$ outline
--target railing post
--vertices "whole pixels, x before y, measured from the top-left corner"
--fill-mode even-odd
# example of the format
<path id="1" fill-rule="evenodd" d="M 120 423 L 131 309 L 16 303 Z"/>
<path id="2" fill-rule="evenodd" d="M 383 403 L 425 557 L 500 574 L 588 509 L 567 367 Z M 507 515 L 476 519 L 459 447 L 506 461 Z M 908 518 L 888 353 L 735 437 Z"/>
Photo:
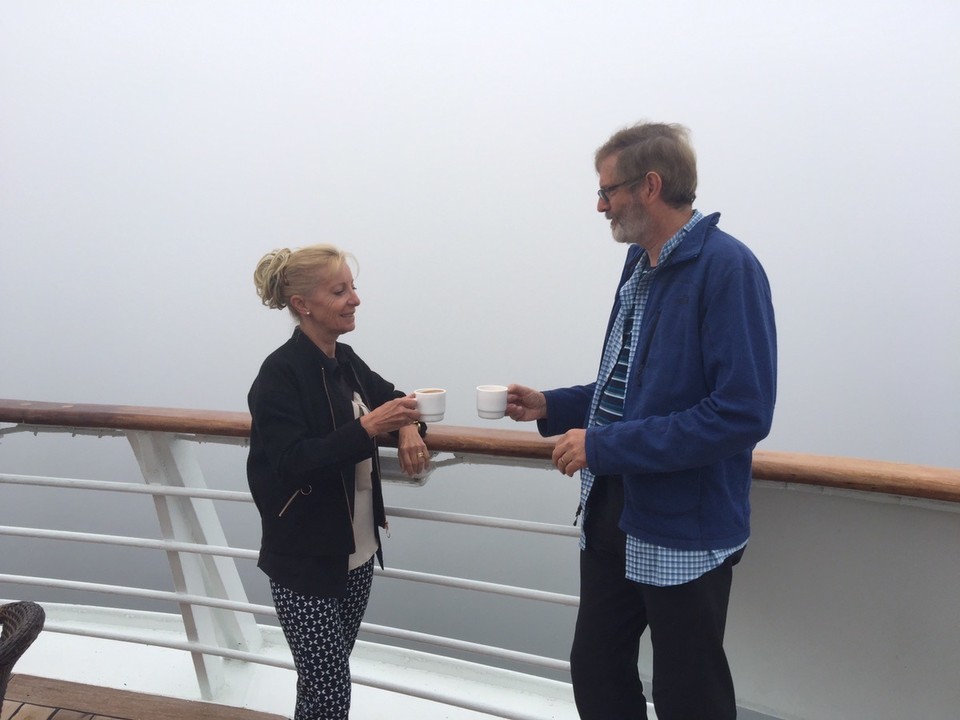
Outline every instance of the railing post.
<path id="1" fill-rule="evenodd" d="M 168 433 L 128 431 L 127 436 L 147 484 L 203 489 L 207 487 L 193 445 Z M 242 602 L 248 601 L 233 558 L 200 555 L 191 553 L 167 552 L 176 592 L 217 597 Z M 196 607 L 188 603 L 180 603 L 180 609 L 188 639 L 200 643 L 254 652 L 261 648 L 262 637 L 253 615 L 216 608 Z M 223 546 L 228 545 L 213 502 L 205 499 L 159 496 L 153 497 L 163 539 Z M 194 652 L 192 656 L 202 697 L 213 701 L 224 684 L 225 661 Z"/>

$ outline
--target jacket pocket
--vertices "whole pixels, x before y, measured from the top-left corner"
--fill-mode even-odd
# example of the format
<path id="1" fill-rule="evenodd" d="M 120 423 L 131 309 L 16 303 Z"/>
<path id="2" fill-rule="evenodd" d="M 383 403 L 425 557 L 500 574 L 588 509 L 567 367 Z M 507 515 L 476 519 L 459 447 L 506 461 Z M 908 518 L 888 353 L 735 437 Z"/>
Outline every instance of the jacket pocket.
<path id="1" fill-rule="evenodd" d="M 628 476 L 625 488 L 628 508 L 634 508 L 641 512 L 669 516 L 674 516 L 686 514 L 698 507 L 701 501 L 702 488 L 699 468 L 676 472 Z"/>
<path id="2" fill-rule="evenodd" d="M 300 488 L 292 494 L 278 514 L 278 517 L 283 517 L 284 515 L 298 497 L 302 495 L 307 496 L 312 493 L 312 485 L 307 485 L 302 488 Z"/>

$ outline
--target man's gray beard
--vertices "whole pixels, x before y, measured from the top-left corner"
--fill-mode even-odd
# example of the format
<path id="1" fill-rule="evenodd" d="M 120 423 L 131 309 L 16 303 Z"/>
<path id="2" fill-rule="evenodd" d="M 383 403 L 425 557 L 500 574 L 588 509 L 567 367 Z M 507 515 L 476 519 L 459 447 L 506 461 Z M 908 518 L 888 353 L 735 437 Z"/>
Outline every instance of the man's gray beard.
<path id="1" fill-rule="evenodd" d="M 630 212 L 629 215 L 618 220 L 612 228 L 612 235 L 615 242 L 623 244 L 638 243 L 642 237 L 647 225 L 647 219 L 644 215 L 636 216 L 634 212 Z"/>

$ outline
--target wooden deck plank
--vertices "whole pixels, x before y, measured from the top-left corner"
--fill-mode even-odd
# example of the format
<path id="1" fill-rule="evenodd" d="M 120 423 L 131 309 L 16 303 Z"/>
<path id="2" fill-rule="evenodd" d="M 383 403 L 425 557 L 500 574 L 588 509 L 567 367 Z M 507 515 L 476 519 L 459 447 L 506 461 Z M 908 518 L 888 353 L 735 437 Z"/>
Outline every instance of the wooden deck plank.
<path id="1" fill-rule="evenodd" d="M 57 720 L 181 720 L 188 717 L 194 720 L 283 720 L 282 716 L 273 714 L 196 701 L 191 701 L 24 675 L 14 675 L 10 680 L 0 720 L 49 720 L 55 711 Z M 8 706 L 12 708 L 8 719 Z"/>
<path id="2" fill-rule="evenodd" d="M 91 713 L 87 713 L 74 710 L 62 709 L 58 709 L 53 720 L 90 720 L 94 717 Z"/>
<path id="3" fill-rule="evenodd" d="M 18 720 L 49 720 L 56 711 L 54 708 L 34 706 L 27 704 L 17 703 L 14 712 L 9 717 Z M 4 705 L 5 711 L 10 702 L 9 700 L 5 700 Z"/>

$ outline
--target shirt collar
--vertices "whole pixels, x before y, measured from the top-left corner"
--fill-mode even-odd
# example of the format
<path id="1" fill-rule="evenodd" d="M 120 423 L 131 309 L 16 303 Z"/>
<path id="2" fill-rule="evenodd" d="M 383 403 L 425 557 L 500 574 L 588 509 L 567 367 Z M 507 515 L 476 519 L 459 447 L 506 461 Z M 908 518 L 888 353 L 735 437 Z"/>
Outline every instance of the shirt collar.
<path id="1" fill-rule="evenodd" d="M 663 265 L 668 259 L 671 254 L 682 242 L 690 230 L 705 217 L 699 210 L 694 210 L 690 220 L 671 237 L 663 247 L 660 252 L 658 266 Z M 649 256 L 645 249 L 643 250 L 639 264 L 641 270 L 646 271 L 650 269 Z"/>
<path id="2" fill-rule="evenodd" d="M 301 350 L 306 355 L 313 361 L 318 363 L 327 371 L 332 373 L 349 364 L 349 360 L 346 354 L 344 347 L 338 342 L 335 347 L 335 357 L 329 357 L 306 336 L 298 325 L 293 332 L 293 339 L 295 343 Z"/>

